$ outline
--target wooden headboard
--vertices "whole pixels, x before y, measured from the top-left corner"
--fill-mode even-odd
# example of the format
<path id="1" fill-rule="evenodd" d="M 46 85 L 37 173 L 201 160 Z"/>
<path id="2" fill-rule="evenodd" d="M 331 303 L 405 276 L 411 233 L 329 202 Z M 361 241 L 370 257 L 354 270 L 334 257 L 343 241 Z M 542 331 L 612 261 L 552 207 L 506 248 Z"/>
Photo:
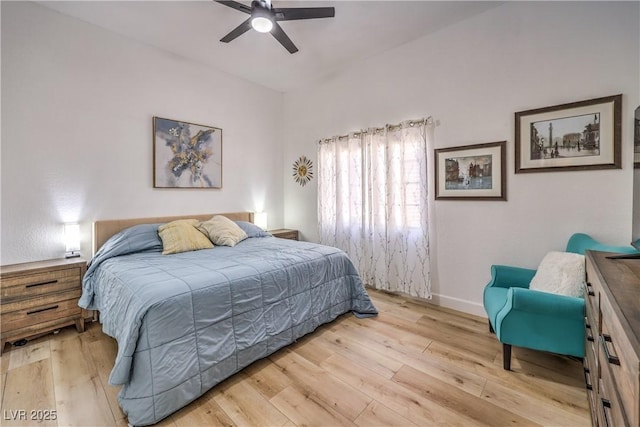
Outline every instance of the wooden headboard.
<path id="1" fill-rule="evenodd" d="M 209 219 L 214 215 L 222 215 L 232 220 L 253 222 L 253 212 L 235 212 L 233 213 L 209 214 L 189 215 L 162 217 L 140 218 L 129 219 L 103 220 L 95 221 L 93 225 L 93 252 L 95 253 L 110 237 L 127 228 L 136 225 L 143 224 L 164 223 L 180 219 L 195 219 L 202 221 Z"/>

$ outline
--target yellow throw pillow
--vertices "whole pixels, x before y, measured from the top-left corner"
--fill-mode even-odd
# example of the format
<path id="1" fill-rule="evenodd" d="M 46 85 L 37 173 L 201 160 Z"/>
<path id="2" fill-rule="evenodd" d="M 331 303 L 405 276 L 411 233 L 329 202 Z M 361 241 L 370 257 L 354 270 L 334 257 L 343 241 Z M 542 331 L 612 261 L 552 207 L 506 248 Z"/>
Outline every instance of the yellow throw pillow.
<path id="1" fill-rule="evenodd" d="M 185 220 L 178 220 L 170 222 L 159 227 L 158 232 L 163 244 L 163 255 L 172 254 L 203 249 L 209 249 L 214 247 L 211 241 L 195 227 L 199 222 L 194 219 L 187 219 Z"/>
<path id="2" fill-rule="evenodd" d="M 247 234 L 233 221 L 221 215 L 217 215 L 206 221 L 200 223 L 196 228 L 208 236 L 211 241 L 216 245 L 234 246 L 239 242 L 247 238 Z"/>

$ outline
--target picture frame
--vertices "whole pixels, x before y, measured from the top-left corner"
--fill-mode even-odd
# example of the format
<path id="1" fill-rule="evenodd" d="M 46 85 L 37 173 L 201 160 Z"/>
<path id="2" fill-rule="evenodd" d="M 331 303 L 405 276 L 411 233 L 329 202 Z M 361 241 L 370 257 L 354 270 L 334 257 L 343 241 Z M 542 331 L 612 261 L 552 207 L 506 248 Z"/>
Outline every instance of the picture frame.
<path id="1" fill-rule="evenodd" d="M 201 188 L 218 189 L 222 188 L 222 129 L 215 127 L 153 116 L 153 188 Z"/>
<path id="2" fill-rule="evenodd" d="M 621 147 L 622 94 L 524 111 L 515 113 L 515 173 L 588 170 L 599 169 L 618 169 L 622 168 Z"/>
<path id="3" fill-rule="evenodd" d="M 634 116 L 634 168 L 640 168 L 640 106 L 635 109 Z"/>
<path id="4" fill-rule="evenodd" d="M 507 201 L 506 184 L 506 141 L 494 142 L 435 149 L 435 200 L 472 200 Z"/>

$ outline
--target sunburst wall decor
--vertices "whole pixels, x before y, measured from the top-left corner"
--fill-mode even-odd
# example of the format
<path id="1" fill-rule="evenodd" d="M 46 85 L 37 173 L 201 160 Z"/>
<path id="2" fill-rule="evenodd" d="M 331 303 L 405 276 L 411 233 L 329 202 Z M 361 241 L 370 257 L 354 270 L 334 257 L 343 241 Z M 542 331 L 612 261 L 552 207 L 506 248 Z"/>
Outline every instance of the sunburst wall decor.
<path id="1" fill-rule="evenodd" d="M 305 157 L 307 156 L 302 156 L 293 163 L 293 175 L 294 181 L 304 187 L 313 177 L 313 165 L 311 161 Z"/>

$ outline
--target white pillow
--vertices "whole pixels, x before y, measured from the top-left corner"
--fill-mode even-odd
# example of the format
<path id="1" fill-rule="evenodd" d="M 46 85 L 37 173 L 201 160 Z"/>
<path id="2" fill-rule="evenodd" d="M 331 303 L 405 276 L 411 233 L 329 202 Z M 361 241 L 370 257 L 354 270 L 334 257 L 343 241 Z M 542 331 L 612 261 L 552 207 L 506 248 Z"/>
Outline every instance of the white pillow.
<path id="1" fill-rule="evenodd" d="M 585 281 L 585 259 L 584 255 L 566 252 L 549 252 L 543 259 L 540 264 L 534 277 L 530 283 L 529 289 L 576 297 L 583 297 L 583 285 Z"/>
<path id="2" fill-rule="evenodd" d="M 216 245 L 234 246 L 239 242 L 247 238 L 247 234 L 233 221 L 221 215 L 217 215 L 197 225 L 197 229 L 209 237 L 212 243 Z"/>

